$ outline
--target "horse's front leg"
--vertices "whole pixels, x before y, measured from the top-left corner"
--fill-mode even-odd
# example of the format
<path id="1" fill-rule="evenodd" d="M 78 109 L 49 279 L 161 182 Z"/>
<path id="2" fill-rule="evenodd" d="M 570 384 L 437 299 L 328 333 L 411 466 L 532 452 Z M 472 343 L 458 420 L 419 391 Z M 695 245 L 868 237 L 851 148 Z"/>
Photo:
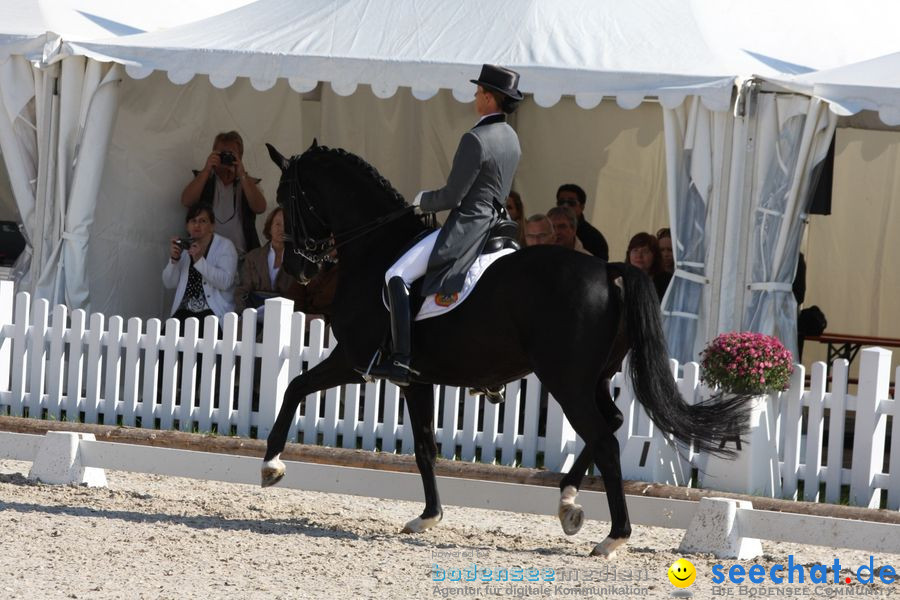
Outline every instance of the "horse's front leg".
<path id="1" fill-rule="evenodd" d="M 402 532 L 407 533 L 420 533 L 437 525 L 442 517 L 442 509 L 439 498 L 434 470 L 437 453 L 437 448 L 434 432 L 434 402 L 432 385 L 416 384 L 406 387 L 405 396 L 410 418 L 413 435 L 416 461 L 422 479 L 426 505 L 422 514 L 405 525 Z"/>
<path id="2" fill-rule="evenodd" d="M 310 370 L 301 374 L 292 380 L 286 389 L 281 407 L 272 429 L 267 438 L 267 447 L 261 472 L 261 486 L 266 487 L 277 484 L 285 475 L 285 466 L 279 457 L 285 446 L 292 421 L 297 410 L 308 394 L 347 383 L 362 382 L 361 377 L 348 363 L 344 355 L 336 345 L 328 357 Z"/>

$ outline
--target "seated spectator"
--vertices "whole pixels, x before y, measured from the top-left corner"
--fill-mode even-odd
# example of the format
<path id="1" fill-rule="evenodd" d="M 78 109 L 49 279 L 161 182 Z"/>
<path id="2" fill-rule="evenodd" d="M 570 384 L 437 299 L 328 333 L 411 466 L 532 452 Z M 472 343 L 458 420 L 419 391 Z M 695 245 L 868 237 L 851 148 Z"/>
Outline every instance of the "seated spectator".
<path id="1" fill-rule="evenodd" d="M 675 269 L 671 233 L 669 228 L 662 228 L 656 233 L 661 259 L 661 271 L 672 274 Z"/>
<path id="2" fill-rule="evenodd" d="M 567 206 L 556 206 L 548 211 L 547 216 L 552 223 L 556 238 L 556 244 L 569 248 L 582 253 L 590 255 L 591 253 L 584 248 L 580 240 L 576 237 L 577 219 L 576 215 L 573 209 Z"/>
<path id="3" fill-rule="evenodd" d="M 518 240 L 521 247 L 526 246 L 525 235 L 525 223 L 523 203 L 520 194 L 512 189 L 506 201 L 506 210 L 510 220 L 515 221 L 519 227 L 519 236 Z"/>
<path id="4" fill-rule="evenodd" d="M 601 232 L 586 221 L 583 214 L 586 201 L 586 193 L 579 185 L 569 183 L 561 185 L 558 189 L 556 196 L 557 206 L 565 206 L 570 208 L 574 211 L 577 218 L 577 237 L 587 252 L 605 260 L 609 261 L 609 251 L 608 244 Z"/>
<path id="5" fill-rule="evenodd" d="M 534 214 L 528 218 L 525 224 L 525 246 L 546 245 L 551 245 L 556 243 L 556 237 L 553 229 L 553 225 L 549 218 L 543 214 Z"/>
<path id="6" fill-rule="evenodd" d="M 235 290 L 234 300 L 236 309 L 240 314 L 247 307 L 262 309 L 267 298 L 278 296 L 286 297 L 295 279 L 281 268 L 284 254 L 284 216 L 282 207 L 277 207 L 268 216 L 265 223 L 263 233 L 268 242 L 263 246 L 252 250 L 246 254 L 241 270 L 240 282 Z"/>
<path id="7" fill-rule="evenodd" d="M 241 136 L 235 131 L 217 134 L 203 170 L 193 172 L 195 176 L 182 192 L 181 201 L 184 206 L 190 208 L 200 203 L 211 207 L 217 219 L 216 228 L 218 234 L 227 238 L 232 242 L 240 256 L 260 245 L 255 223 L 256 215 L 266 211 L 266 201 L 258 186 L 260 180 L 249 176 L 246 172 L 242 161 L 244 148 Z"/>
<path id="8" fill-rule="evenodd" d="M 629 243 L 625 258 L 625 262 L 643 270 L 653 281 L 658 297 L 661 302 L 672 275 L 661 270 L 661 257 L 658 242 L 655 236 L 646 232 L 642 232 L 633 236 Z"/>
<path id="9" fill-rule="evenodd" d="M 200 203 L 188 209 L 186 220 L 189 240 L 181 240 L 176 237 L 171 239 L 170 258 L 162 273 L 164 287 L 177 289 L 170 315 L 183 323 L 191 316 L 200 319 L 200 335 L 203 335 L 204 317 L 215 314 L 221 320 L 227 312 L 233 311 L 234 285 L 237 267 L 237 253 L 231 241 L 224 237 L 214 233 L 215 216 L 211 208 Z"/>

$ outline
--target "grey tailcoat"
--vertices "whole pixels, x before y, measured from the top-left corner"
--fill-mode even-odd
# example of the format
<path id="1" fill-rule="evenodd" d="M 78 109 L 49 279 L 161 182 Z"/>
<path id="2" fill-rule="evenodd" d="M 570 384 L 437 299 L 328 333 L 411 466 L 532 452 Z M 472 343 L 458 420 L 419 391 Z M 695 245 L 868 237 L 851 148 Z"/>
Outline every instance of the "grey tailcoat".
<path id="1" fill-rule="evenodd" d="M 485 118 L 463 136 L 457 149 L 447 183 L 443 188 L 423 193 L 421 204 L 424 212 L 451 211 L 438 236 L 430 257 L 422 291 L 425 296 L 436 293 L 453 294 L 462 289 L 467 271 L 482 250 L 490 230 L 500 217 L 494 199 L 502 208 L 509 193 L 521 153 L 517 133 L 506 123 L 504 115 L 492 115 Z"/>

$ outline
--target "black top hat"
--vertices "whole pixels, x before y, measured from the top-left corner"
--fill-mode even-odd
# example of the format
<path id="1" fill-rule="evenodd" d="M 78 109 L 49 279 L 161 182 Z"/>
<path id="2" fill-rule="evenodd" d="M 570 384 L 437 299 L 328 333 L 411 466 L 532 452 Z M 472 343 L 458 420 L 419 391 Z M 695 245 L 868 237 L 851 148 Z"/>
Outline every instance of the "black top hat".
<path id="1" fill-rule="evenodd" d="M 525 97 L 517 88 L 519 77 L 518 73 L 509 69 L 493 65 L 485 64 L 482 68 L 481 73 L 478 79 L 470 81 L 483 87 L 503 94 L 515 100 L 521 100 Z"/>

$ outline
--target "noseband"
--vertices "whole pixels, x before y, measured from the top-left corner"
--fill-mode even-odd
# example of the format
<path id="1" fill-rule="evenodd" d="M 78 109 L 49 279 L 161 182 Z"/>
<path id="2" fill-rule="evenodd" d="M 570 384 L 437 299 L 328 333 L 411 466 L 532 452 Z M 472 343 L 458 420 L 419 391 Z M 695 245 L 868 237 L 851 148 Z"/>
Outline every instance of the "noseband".
<path id="1" fill-rule="evenodd" d="M 414 206 L 406 206 L 381 216 L 371 222 L 321 238 L 315 238 L 310 235 L 301 212 L 301 202 L 319 225 L 327 231 L 331 228 L 318 213 L 314 205 L 309 199 L 300 184 L 298 175 L 282 175 L 281 183 L 288 177 L 289 195 L 289 206 L 285 208 L 294 244 L 293 252 L 308 261 L 317 264 L 338 261 L 332 254 L 337 249 L 368 234 L 386 224 L 414 211 Z M 297 237 L 298 225 L 302 238 Z"/>

